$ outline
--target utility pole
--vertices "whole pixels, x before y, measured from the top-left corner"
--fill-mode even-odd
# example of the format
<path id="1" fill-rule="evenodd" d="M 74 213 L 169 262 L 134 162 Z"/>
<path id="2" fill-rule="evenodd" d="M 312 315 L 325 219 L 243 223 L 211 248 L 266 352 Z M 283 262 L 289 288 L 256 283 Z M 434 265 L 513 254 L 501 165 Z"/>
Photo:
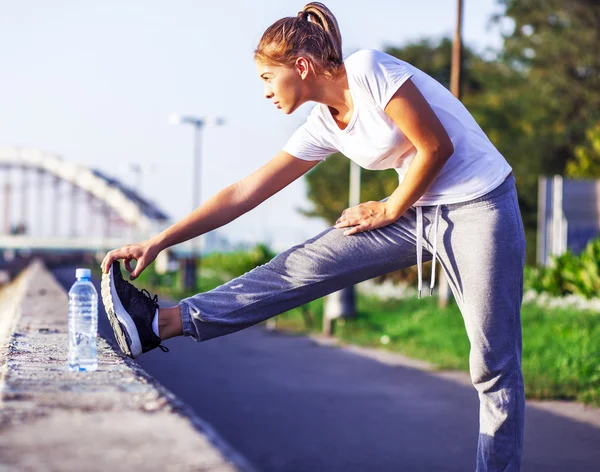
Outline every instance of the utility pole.
<path id="1" fill-rule="evenodd" d="M 462 73 L 462 27 L 463 5 L 463 0 L 457 0 L 457 20 L 452 51 L 451 80 L 451 92 L 457 99 L 461 100 L 462 96 L 462 85 L 461 81 Z M 450 293 L 448 281 L 443 269 L 440 269 L 438 287 L 438 308 L 445 308 L 448 304 Z"/>
<path id="2" fill-rule="evenodd" d="M 457 20 L 455 33 L 453 42 L 451 76 L 451 91 L 460 101 L 462 97 L 461 77 L 462 75 L 462 24 L 463 0 L 457 0 Z"/>

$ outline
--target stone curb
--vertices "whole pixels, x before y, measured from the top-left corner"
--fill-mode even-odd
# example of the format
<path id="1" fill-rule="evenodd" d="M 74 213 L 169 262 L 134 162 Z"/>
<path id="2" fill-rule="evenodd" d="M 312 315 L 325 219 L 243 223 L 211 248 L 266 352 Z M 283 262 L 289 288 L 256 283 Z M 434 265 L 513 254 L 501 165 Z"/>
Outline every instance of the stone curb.
<path id="1" fill-rule="evenodd" d="M 95 471 L 140 469 L 146 471 L 208 471 L 213 472 L 254 471 L 251 465 L 216 433 L 210 425 L 195 415 L 190 408 L 141 369 L 137 363 L 121 355 L 103 338 L 98 338 L 99 369 L 94 372 L 70 372 L 66 366 L 68 345 L 67 326 L 67 294 L 40 262 L 34 262 L 14 281 L 0 291 L 0 471 Z"/>

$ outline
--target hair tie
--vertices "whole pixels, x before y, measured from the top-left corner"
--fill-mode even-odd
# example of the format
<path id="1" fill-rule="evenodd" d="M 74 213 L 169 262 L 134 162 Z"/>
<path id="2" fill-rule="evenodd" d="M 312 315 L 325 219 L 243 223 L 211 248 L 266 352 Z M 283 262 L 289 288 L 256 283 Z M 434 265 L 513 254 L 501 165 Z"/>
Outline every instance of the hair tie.
<path id="1" fill-rule="evenodd" d="M 307 20 L 308 18 L 309 13 L 305 11 L 301 11 L 297 13 L 297 18 L 303 20 Z"/>

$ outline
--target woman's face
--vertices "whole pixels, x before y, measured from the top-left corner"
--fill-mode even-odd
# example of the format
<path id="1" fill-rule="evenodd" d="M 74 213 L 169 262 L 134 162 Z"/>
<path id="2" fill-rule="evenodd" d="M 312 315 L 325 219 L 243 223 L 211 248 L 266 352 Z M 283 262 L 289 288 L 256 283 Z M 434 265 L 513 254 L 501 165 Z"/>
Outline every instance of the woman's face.
<path id="1" fill-rule="evenodd" d="M 286 114 L 290 114 L 307 101 L 305 98 L 307 90 L 305 82 L 306 74 L 301 63 L 299 68 L 297 63 L 292 67 L 274 65 L 256 62 L 257 70 L 264 83 L 264 90 L 265 98 L 272 100 L 273 103 Z"/>

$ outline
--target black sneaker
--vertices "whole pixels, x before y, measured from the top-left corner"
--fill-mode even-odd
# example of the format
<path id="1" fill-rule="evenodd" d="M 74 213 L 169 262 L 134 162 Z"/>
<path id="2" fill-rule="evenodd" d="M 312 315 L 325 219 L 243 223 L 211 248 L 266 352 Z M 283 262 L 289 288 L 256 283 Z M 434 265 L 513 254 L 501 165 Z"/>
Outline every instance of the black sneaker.
<path id="1" fill-rule="evenodd" d="M 156 294 L 153 298 L 145 289 L 140 291 L 122 277 L 119 261 L 114 261 L 108 273 L 102 275 L 101 290 L 103 303 L 117 341 L 122 351 L 131 358 L 135 358 L 144 353 L 158 347 L 166 353 L 169 349 L 161 345 L 161 339 L 153 332 L 152 325 L 155 313 L 159 307 Z"/>

